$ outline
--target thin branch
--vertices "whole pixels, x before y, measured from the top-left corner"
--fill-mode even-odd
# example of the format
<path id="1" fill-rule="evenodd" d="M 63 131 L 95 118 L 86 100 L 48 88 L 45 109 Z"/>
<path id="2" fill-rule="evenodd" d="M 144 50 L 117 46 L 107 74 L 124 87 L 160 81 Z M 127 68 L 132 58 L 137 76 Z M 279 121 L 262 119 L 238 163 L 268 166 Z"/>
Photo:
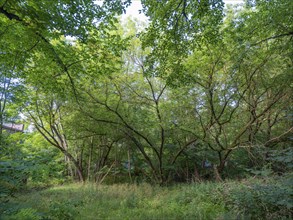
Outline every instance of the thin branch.
<path id="1" fill-rule="evenodd" d="M 251 44 L 254 46 L 260 44 L 269 40 L 275 39 L 283 37 L 289 36 L 293 37 L 293 31 L 290 31 L 290 32 L 277 35 L 272 36 L 262 40 L 254 44 Z"/>

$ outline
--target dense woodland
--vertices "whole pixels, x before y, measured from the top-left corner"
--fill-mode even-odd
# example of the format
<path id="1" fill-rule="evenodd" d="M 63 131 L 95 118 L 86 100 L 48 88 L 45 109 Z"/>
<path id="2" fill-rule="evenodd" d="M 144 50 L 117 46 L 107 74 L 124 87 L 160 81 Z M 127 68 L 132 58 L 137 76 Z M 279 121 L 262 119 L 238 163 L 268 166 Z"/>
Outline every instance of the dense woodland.
<path id="1" fill-rule="evenodd" d="M 276 193 L 268 196 L 274 206 L 273 211 L 284 210 L 272 217 L 285 216 L 292 219 L 292 191 L 289 186 L 292 179 L 292 137 L 293 27 L 293 0 L 248 0 L 240 5 L 226 5 L 220 0 L 172 0 L 166 1 L 142 0 L 142 11 L 147 17 L 146 22 L 134 18 L 120 19 L 131 1 L 105 0 L 102 4 L 91 0 L 67 0 L 0 0 L 0 199 L 6 201 L 18 191 L 26 187 L 54 185 L 70 182 L 149 184 L 164 186 L 181 183 L 204 184 L 211 181 L 221 182 L 229 180 L 240 181 L 254 176 L 277 181 L 283 187 L 274 187 L 278 183 L 266 184 L 267 191 Z M 12 133 L 5 129 L 4 123 L 25 124 L 25 131 Z"/>

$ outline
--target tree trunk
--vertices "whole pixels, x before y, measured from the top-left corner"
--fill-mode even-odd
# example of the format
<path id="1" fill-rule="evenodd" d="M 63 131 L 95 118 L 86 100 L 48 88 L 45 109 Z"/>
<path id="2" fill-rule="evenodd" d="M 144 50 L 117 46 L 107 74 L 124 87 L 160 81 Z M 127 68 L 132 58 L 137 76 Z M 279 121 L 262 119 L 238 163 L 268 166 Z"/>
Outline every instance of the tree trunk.
<path id="1" fill-rule="evenodd" d="M 78 162 L 70 153 L 63 149 L 60 150 L 68 157 L 71 162 L 73 162 L 74 166 L 75 166 L 78 177 L 80 182 L 84 182 L 85 180 L 83 175 L 82 168 L 80 167 Z"/>
<path id="2" fill-rule="evenodd" d="M 194 171 L 193 180 L 195 182 L 200 182 L 201 180 L 201 178 L 198 171 L 196 163 L 195 163 L 194 167 Z"/>
<path id="3" fill-rule="evenodd" d="M 130 150 L 128 147 L 128 172 L 131 184 L 133 181 L 132 182 L 131 170 L 131 166 L 132 164 L 131 163 Z"/>
<path id="4" fill-rule="evenodd" d="M 91 164 L 93 152 L 93 137 L 91 137 L 91 141 L 90 152 L 88 161 L 88 165 L 87 169 L 88 167 L 87 172 L 87 180 L 90 181 L 91 172 L 90 174 L 91 168 Z"/>
<path id="5" fill-rule="evenodd" d="M 215 180 L 219 182 L 222 182 L 223 181 L 221 177 L 219 172 L 219 168 L 215 165 L 213 167 Z"/>

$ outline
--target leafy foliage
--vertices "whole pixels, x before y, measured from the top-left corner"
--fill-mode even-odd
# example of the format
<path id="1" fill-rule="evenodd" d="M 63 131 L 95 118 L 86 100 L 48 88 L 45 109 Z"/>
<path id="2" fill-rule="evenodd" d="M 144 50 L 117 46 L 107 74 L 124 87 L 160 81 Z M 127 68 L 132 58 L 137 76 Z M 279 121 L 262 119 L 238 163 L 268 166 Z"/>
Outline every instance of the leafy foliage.
<path id="1" fill-rule="evenodd" d="M 239 186 L 234 189 L 230 191 L 230 197 L 229 206 L 236 211 L 239 215 L 255 219 L 281 219 L 281 215 L 283 219 L 288 219 L 292 218 L 292 195 L 293 193 L 291 185 L 292 185 L 292 174 L 286 176 L 281 178 L 268 180 L 257 183 L 250 183 Z"/>

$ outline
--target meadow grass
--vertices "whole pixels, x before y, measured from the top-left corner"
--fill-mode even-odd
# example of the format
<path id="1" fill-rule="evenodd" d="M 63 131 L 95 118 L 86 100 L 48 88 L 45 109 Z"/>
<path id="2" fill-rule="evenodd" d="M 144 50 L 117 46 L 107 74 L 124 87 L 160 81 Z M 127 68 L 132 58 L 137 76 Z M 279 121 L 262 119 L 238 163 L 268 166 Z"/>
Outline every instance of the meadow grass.
<path id="1" fill-rule="evenodd" d="M 103 185 L 87 184 L 83 185 L 77 184 L 71 184 L 62 186 L 58 186 L 43 190 L 24 193 L 18 195 L 0 208 L 2 213 L 1 219 L 64 219 L 222 219 L 227 212 L 223 199 L 223 194 L 221 184 L 213 183 L 206 183 L 202 184 L 180 185 L 166 187 L 152 186 L 148 184 L 132 185 L 127 184 L 109 185 Z"/>
<path id="2" fill-rule="evenodd" d="M 293 220 L 293 202 L 292 175 L 272 178 L 249 178 L 239 181 L 227 181 L 219 183 L 213 182 L 208 182 L 188 184 L 181 184 L 165 187 L 155 186 L 144 183 L 139 185 L 133 184 L 100 185 L 87 183 L 88 184 L 69 184 L 43 189 L 32 190 L 20 193 L 8 201 L 0 203 L 0 219 L 7 220 L 66 220 L 75 219 L 80 220 L 103 219 L 127 219 L 131 220 L 158 219 L 179 219 L 205 220 L 214 219 L 218 220 L 243 219 L 253 219 L 260 220 L 264 219 L 289 220 Z"/>

